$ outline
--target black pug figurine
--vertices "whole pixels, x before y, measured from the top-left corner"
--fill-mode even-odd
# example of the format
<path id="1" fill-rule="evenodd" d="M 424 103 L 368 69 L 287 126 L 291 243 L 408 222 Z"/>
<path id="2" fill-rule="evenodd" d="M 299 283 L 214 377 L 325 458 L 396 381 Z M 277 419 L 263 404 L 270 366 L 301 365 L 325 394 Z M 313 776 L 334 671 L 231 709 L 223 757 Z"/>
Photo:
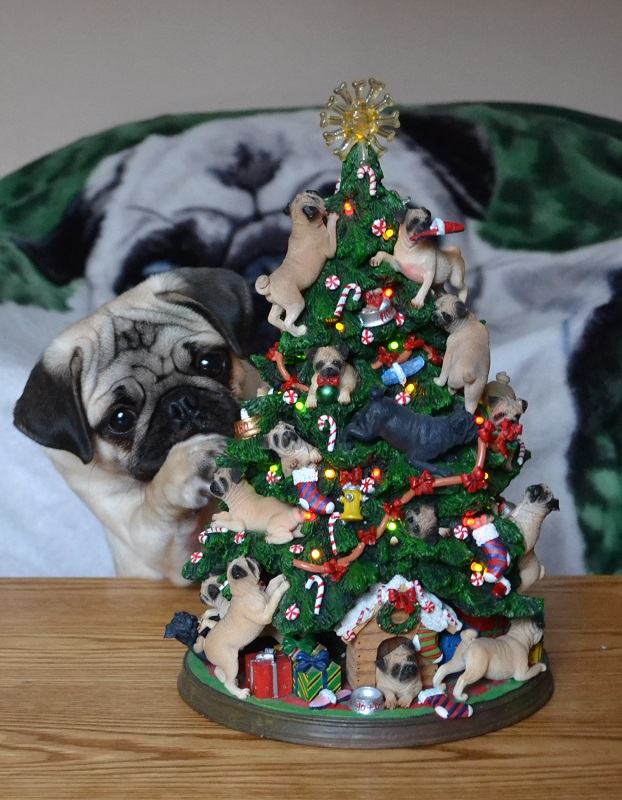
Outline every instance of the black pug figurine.
<path id="1" fill-rule="evenodd" d="M 456 446 L 469 443 L 477 438 L 478 430 L 472 414 L 462 406 L 446 416 L 433 416 L 415 413 L 396 403 L 393 398 L 385 397 L 382 388 L 376 387 L 369 392 L 371 398 L 366 407 L 356 414 L 353 420 L 344 430 L 341 443 L 347 447 L 352 439 L 368 442 L 381 438 L 398 450 L 404 452 L 410 465 L 421 471 L 428 469 L 431 473 L 441 476 L 449 475 L 450 471 L 433 465 L 428 462 L 443 455 Z"/>

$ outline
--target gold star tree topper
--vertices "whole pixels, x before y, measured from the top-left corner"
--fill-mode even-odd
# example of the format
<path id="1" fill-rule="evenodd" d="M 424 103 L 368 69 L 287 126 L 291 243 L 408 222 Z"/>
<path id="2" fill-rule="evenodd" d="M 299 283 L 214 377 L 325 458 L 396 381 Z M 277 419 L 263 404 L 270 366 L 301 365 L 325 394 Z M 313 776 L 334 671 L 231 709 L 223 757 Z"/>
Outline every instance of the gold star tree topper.
<path id="1" fill-rule="evenodd" d="M 344 81 L 334 90 L 335 94 L 331 96 L 326 104 L 327 111 L 322 111 L 320 115 L 320 127 L 338 126 L 336 130 L 323 132 L 324 139 L 329 146 L 339 144 L 332 152 L 344 162 L 354 146 L 358 144 L 362 163 L 368 161 L 368 147 L 372 148 L 379 158 L 388 150 L 378 142 L 378 136 L 383 137 L 387 142 L 391 141 L 400 125 L 398 110 L 386 114 L 382 112 L 395 104 L 389 94 L 380 97 L 385 88 L 385 84 L 372 78 L 367 81 L 361 80 L 352 82 L 354 97 Z"/>

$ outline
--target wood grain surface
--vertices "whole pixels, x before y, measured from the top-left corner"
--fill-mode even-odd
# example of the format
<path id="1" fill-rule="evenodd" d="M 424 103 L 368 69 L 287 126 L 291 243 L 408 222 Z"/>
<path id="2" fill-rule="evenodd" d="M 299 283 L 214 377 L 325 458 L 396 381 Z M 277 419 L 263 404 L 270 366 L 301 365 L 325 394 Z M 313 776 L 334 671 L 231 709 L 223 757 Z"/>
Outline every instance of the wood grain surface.
<path id="1" fill-rule="evenodd" d="M 196 714 L 178 696 L 176 684 L 185 649 L 176 642 L 162 639 L 164 627 L 175 610 L 199 611 L 195 589 L 180 589 L 165 584 L 119 579 L 0 579 L 0 797 L 6 800 L 34 798 L 269 798 L 275 797 L 396 798 L 584 798 L 622 797 L 622 577 L 547 578 L 536 588 L 546 600 L 547 625 L 545 642 L 555 679 L 555 695 L 537 714 L 511 727 L 479 738 L 422 748 L 369 751 L 318 748 L 258 739 L 217 725 Z"/>

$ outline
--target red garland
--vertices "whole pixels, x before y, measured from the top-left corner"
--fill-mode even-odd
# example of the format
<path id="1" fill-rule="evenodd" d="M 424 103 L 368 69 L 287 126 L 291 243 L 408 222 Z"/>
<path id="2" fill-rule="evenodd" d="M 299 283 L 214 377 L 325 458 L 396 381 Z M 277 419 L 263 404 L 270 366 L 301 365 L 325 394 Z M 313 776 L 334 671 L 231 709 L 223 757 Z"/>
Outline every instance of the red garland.
<path id="1" fill-rule="evenodd" d="M 389 589 L 388 594 L 388 601 L 394 606 L 395 610 L 401 610 L 408 614 L 412 614 L 415 609 L 415 605 L 417 601 L 417 597 L 414 587 L 412 587 L 407 590 L 401 591 Z"/>
<path id="2" fill-rule="evenodd" d="M 371 526 L 367 531 L 363 530 L 359 530 L 357 533 L 358 538 L 361 542 L 367 546 L 371 546 L 375 545 L 377 541 L 376 530 L 376 526 Z"/>
<path id="3" fill-rule="evenodd" d="M 401 519 L 403 514 L 403 503 L 401 499 L 397 499 L 390 503 L 383 503 L 383 509 L 385 513 L 389 518 L 394 519 Z"/>
<path id="4" fill-rule="evenodd" d="M 344 576 L 348 569 L 348 566 L 339 564 L 335 558 L 333 558 L 323 564 L 323 572 L 329 576 L 333 582 L 337 582 Z"/>
<path id="5" fill-rule="evenodd" d="M 423 494 L 433 494 L 434 490 L 434 484 L 435 478 L 428 470 L 424 470 L 420 476 L 410 476 L 409 480 L 411 488 L 415 496 L 419 496 Z"/>

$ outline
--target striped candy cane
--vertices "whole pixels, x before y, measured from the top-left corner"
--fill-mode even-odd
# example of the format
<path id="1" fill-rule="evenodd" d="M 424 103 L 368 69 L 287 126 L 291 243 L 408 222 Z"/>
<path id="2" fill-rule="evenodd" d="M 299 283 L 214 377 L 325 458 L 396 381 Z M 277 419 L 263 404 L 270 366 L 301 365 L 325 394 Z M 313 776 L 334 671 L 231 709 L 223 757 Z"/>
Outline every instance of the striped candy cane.
<path id="1" fill-rule="evenodd" d="M 362 179 L 366 173 L 369 175 L 369 194 L 372 196 L 376 195 L 377 189 L 377 181 L 375 172 L 372 167 L 367 165 L 363 165 L 358 168 L 357 173 L 357 178 Z"/>
<path id="2" fill-rule="evenodd" d="M 517 462 L 518 466 L 522 466 L 524 463 L 526 448 L 525 443 L 520 439 L 518 439 L 519 448 Z"/>
<path id="3" fill-rule="evenodd" d="M 314 608 L 314 615 L 319 615 L 323 599 L 325 587 L 323 578 L 319 574 L 314 574 L 310 576 L 305 585 L 306 590 L 310 590 L 314 583 L 317 584 L 317 593 Z"/>
<path id="4" fill-rule="evenodd" d="M 338 554 L 334 533 L 334 524 L 341 516 L 341 512 L 334 512 L 329 516 L 328 523 L 328 528 L 330 541 L 332 550 L 334 555 Z"/>
<path id="5" fill-rule="evenodd" d="M 355 283 L 349 283 L 344 287 L 334 313 L 337 318 L 342 315 L 348 295 L 352 290 L 353 294 L 353 298 L 355 302 L 359 301 L 362 293 L 359 285 Z"/>
<path id="6" fill-rule="evenodd" d="M 208 535 L 214 533 L 228 531 L 229 529 L 223 526 L 214 526 L 210 527 L 207 527 L 199 534 L 198 539 L 200 543 L 204 543 L 207 539 Z"/>
<path id="7" fill-rule="evenodd" d="M 332 452 L 335 447 L 337 435 L 337 428 L 335 420 L 330 414 L 324 414 L 319 417 L 317 424 L 319 429 L 323 430 L 328 423 L 329 429 L 328 444 L 327 448 L 328 452 Z"/>

